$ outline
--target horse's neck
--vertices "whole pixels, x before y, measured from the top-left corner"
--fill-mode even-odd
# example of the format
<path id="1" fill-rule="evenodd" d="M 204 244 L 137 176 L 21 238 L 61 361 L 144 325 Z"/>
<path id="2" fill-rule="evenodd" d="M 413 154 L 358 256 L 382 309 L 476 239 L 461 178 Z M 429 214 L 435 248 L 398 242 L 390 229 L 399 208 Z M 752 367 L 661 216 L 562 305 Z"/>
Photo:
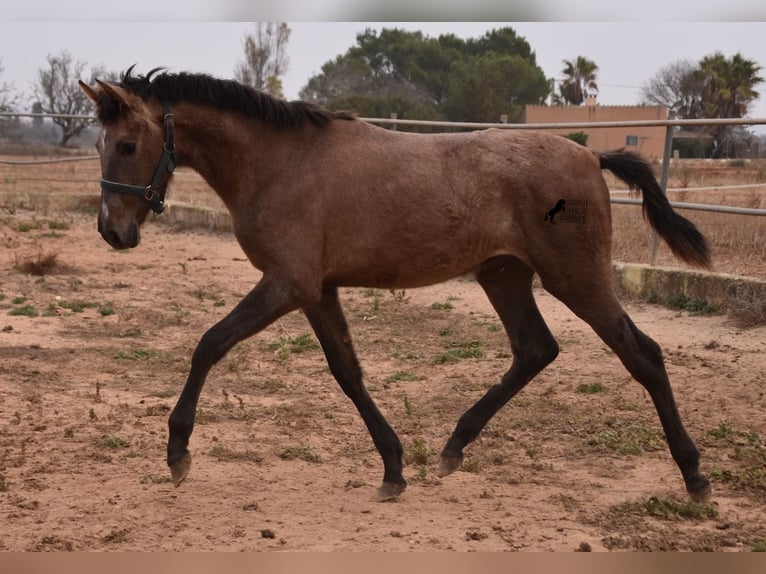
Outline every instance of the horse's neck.
<path id="1" fill-rule="evenodd" d="M 256 120 L 247 120 L 231 112 L 212 111 L 208 108 L 201 108 L 181 103 L 174 111 L 177 133 L 176 140 L 180 165 L 190 167 L 199 173 L 228 205 L 231 199 L 230 194 L 243 187 L 243 179 L 251 180 L 246 184 L 252 186 L 258 183 L 252 179 L 260 172 L 264 172 L 277 162 L 281 147 L 273 129 Z"/>

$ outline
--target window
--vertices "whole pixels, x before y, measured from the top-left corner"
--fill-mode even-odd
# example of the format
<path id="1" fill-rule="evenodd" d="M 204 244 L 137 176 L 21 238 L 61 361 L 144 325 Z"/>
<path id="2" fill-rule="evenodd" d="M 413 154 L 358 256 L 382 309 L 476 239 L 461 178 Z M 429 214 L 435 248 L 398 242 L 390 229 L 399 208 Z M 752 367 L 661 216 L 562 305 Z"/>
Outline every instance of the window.
<path id="1" fill-rule="evenodd" d="M 636 135 L 627 135 L 626 138 L 626 145 L 629 146 L 637 146 L 638 144 L 638 136 Z"/>

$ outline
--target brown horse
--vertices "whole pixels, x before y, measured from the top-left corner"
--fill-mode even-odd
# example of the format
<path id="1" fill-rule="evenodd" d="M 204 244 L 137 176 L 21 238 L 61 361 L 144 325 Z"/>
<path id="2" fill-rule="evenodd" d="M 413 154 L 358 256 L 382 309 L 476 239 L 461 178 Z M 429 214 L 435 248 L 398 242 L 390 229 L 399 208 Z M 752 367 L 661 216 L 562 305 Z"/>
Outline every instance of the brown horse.
<path id="1" fill-rule="evenodd" d="M 150 210 L 162 211 L 165 189 L 176 164 L 195 169 L 219 195 L 231 213 L 235 237 L 263 278 L 224 319 L 205 332 L 193 354 L 188 380 L 170 417 L 167 459 L 176 486 L 185 479 L 192 463 L 187 446 L 193 429 L 197 402 L 208 372 L 236 343 L 257 333 L 286 313 L 302 309 L 324 350 L 331 372 L 359 411 L 383 460 L 384 474 L 379 499 L 394 498 L 405 489 L 401 443 L 367 392 L 338 297 L 338 287 L 415 288 L 473 272 L 505 326 L 513 353 L 511 368 L 460 420 L 441 453 L 441 476 L 459 469 L 465 449 L 497 411 L 558 356 L 558 348 L 533 299 L 532 279 L 537 272 L 544 286 L 596 331 L 653 399 L 671 451 L 693 500 L 706 499 L 711 485 L 699 471 L 699 452 L 680 420 L 658 345 L 635 326 L 616 298 L 611 281 L 611 218 L 609 192 L 600 170 L 607 169 L 643 194 L 643 209 L 651 225 L 681 259 L 703 267 L 711 265 L 705 241 L 694 225 L 673 211 L 645 160 L 629 152 L 596 153 L 561 137 L 536 132 L 493 129 L 468 133 L 427 135 L 391 131 L 303 102 L 284 102 L 234 82 L 202 75 L 157 73 L 134 77 L 130 68 L 117 84 L 80 85 L 96 106 L 102 130 L 98 144 L 102 168 L 102 197 L 97 226 L 103 238 L 116 249 L 134 248 L 140 241 L 139 228 Z M 567 209 L 554 226 L 544 220 L 544 215 L 562 198 Z"/>

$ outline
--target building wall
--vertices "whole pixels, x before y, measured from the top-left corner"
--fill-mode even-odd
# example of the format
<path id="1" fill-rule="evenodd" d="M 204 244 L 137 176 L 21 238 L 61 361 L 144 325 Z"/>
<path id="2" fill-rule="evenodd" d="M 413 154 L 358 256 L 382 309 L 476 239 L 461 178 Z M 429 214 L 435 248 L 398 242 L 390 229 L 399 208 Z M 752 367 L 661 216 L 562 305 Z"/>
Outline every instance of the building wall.
<path id="1" fill-rule="evenodd" d="M 590 105 L 576 106 L 544 106 L 532 105 L 526 106 L 522 123 L 551 123 L 662 120 L 668 119 L 668 109 L 661 106 L 603 106 L 592 103 Z M 663 155 L 666 129 L 664 126 L 651 127 L 584 128 L 564 129 L 551 129 L 550 132 L 565 135 L 569 133 L 582 131 L 588 134 L 587 147 L 599 151 L 618 149 L 623 148 L 639 152 L 647 157 L 661 159 Z"/>

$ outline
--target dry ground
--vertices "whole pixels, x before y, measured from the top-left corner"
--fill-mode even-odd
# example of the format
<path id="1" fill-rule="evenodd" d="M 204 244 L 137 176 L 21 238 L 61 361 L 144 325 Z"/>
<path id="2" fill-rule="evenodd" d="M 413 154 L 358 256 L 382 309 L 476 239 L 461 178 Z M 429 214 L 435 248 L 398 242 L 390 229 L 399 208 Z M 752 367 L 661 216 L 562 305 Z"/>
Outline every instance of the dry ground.
<path id="1" fill-rule="evenodd" d="M 402 294 L 351 288 L 341 293 L 371 394 L 399 433 L 407 454 L 408 491 L 395 503 L 373 502 L 383 467 L 357 414 L 333 381 L 304 318 L 296 312 L 233 350 L 212 372 L 202 396 L 191 447 L 194 458 L 191 476 L 178 490 L 172 487 L 164 461 L 167 417 L 184 382 L 192 352 L 200 335 L 231 308 L 259 278 L 230 236 L 148 225 L 139 249 L 116 253 L 96 235 L 94 213 L 45 209 L 30 211 L 0 200 L 0 469 L 0 550 L 712 550 L 745 551 L 766 549 L 766 368 L 766 327 L 740 329 L 723 315 L 696 316 L 640 302 L 625 304 L 636 323 L 661 344 L 683 418 L 702 452 L 702 467 L 714 483 L 710 504 L 688 504 L 678 472 L 667 451 L 651 401 L 586 325 L 542 290 L 537 293 L 540 306 L 562 348 L 561 356 L 492 421 L 468 450 L 463 471 L 440 480 L 435 477 L 438 454 L 459 416 L 499 379 L 511 360 L 506 339 L 477 284 L 467 279 Z M 718 270 L 766 278 L 763 254 L 766 234 L 762 220 L 686 212 L 712 240 Z M 20 192 L 97 194 L 98 162 L 0 168 L 0 198 Z M 671 173 L 670 186 L 763 182 L 763 165 L 686 164 Z M 647 260 L 647 231 L 636 208 L 615 205 L 615 257 L 640 262 Z M 193 173 L 179 171 L 171 199 L 215 207 L 217 201 Z M 674 199 L 765 207 L 763 189 L 690 196 Z M 660 263 L 672 262 L 663 250 Z"/>
<path id="2" fill-rule="evenodd" d="M 0 550 L 711 550 L 734 551 L 763 550 L 766 545 L 766 369 L 766 326 L 743 331 L 721 315 L 696 316 L 638 302 L 626 304 L 635 322 L 662 345 L 683 418 L 702 451 L 702 467 L 714 483 L 710 504 L 688 504 L 679 474 L 667 450 L 650 400 L 587 326 L 546 293 L 538 291 L 539 304 L 562 348 L 561 356 L 499 414 L 467 452 L 464 470 L 440 480 L 435 475 L 438 454 L 457 419 L 510 365 L 506 338 L 476 283 L 467 279 L 403 293 L 348 288 L 341 293 L 371 393 L 400 435 L 406 450 L 408 489 L 396 503 L 374 502 L 383 467 L 356 412 L 332 379 L 304 318 L 296 312 L 236 348 L 213 370 L 204 389 L 191 445 L 194 461 L 190 477 L 178 490 L 171 485 L 164 462 L 167 416 L 183 384 L 193 349 L 201 333 L 223 315 L 259 278 L 230 236 L 147 225 L 141 247 L 128 252 L 114 252 L 97 236 L 93 213 L 32 211 L 6 206 L 0 213 L 0 487 Z M 19 270 L 27 262 L 47 263 L 47 273 L 39 277 Z"/>

